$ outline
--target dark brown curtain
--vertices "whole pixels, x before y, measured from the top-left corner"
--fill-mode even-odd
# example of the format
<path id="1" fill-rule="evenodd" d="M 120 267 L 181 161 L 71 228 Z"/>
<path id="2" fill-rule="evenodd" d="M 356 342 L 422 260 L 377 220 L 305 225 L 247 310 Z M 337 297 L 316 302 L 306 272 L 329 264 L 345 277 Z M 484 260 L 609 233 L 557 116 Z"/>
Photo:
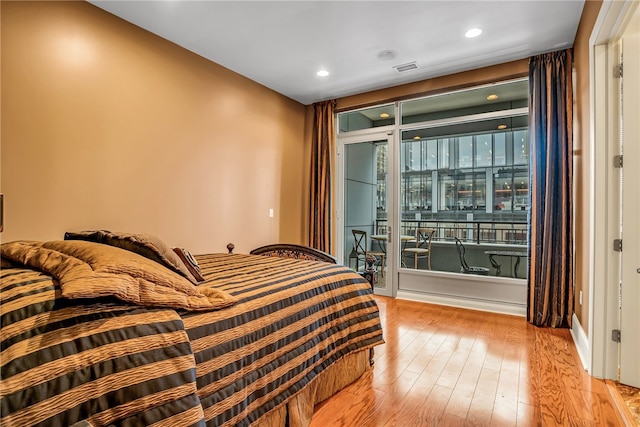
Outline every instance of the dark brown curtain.
<path id="1" fill-rule="evenodd" d="M 314 120 L 311 163 L 311 169 L 309 245 L 314 248 L 330 253 L 332 251 L 330 214 L 331 210 L 331 186 L 332 182 L 331 169 L 331 162 L 335 141 L 334 110 L 336 104 L 335 100 L 314 103 Z"/>
<path id="2" fill-rule="evenodd" d="M 565 50 L 532 57 L 529 64 L 529 89 L 530 175 L 531 201 L 529 234 L 530 258 L 528 281 L 528 303 L 527 320 L 536 326 L 570 327 L 573 310 L 573 278 L 572 181 L 573 177 L 572 162 L 572 116 L 572 50 Z"/>

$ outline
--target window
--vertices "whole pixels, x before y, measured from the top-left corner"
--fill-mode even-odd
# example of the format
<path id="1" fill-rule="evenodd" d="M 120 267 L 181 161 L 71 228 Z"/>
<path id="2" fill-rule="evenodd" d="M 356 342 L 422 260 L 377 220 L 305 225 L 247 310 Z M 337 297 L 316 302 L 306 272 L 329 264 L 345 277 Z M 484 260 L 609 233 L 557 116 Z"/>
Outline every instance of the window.
<path id="1" fill-rule="evenodd" d="M 399 130 L 400 140 L 394 144 L 399 154 L 399 182 L 393 181 L 386 168 L 388 158 L 387 145 L 379 145 L 376 153 L 378 166 L 376 218 L 373 230 L 384 232 L 387 227 L 387 206 L 395 206 L 386 199 L 390 184 L 397 190 L 400 224 L 400 236 L 415 236 L 418 228 L 435 228 L 434 244 L 453 246 L 455 237 L 474 245 L 468 251 L 476 251 L 476 257 L 488 262 L 485 250 L 513 250 L 512 246 L 523 246 L 527 244 L 527 227 L 529 203 L 528 82 L 523 79 L 390 104 L 342 113 L 338 117 L 340 134 L 384 126 Z M 432 264 L 434 270 L 460 272 L 460 266 L 456 255 Z M 411 268 L 416 264 L 401 258 L 402 267 Z"/>
<path id="2" fill-rule="evenodd" d="M 528 149 L 526 129 L 505 131 L 483 132 L 478 134 L 454 135 L 448 138 L 417 140 L 412 136 L 416 131 L 403 131 L 401 146 L 401 207 L 407 218 L 414 218 L 416 213 L 421 217 L 435 218 L 434 214 L 449 219 L 468 219 L 467 212 L 472 211 L 482 220 L 504 220 L 508 219 L 525 220 L 529 193 L 528 164 Z M 507 147 L 506 141 L 512 141 L 511 146 Z M 505 215 L 508 210 L 509 218 Z"/>
<path id="3" fill-rule="evenodd" d="M 408 101 L 400 103 L 401 125 L 400 151 L 401 155 L 400 184 L 401 235 L 412 235 L 417 228 L 436 228 L 435 242 L 448 243 L 457 238 L 474 245 L 466 250 L 478 251 L 478 258 L 486 257 L 484 250 L 507 250 L 514 246 L 527 245 L 527 217 L 529 205 L 529 176 L 528 113 L 527 109 L 528 87 L 526 80 L 448 94 Z M 434 270 L 458 271 L 457 259 L 449 265 L 432 264 Z M 497 102 L 489 102 L 487 97 L 495 91 L 501 93 Z M 410 268 L 411 262 L 404 262 Z"/>
<path id="4" fill-rule="evenodd" d="M 377 190 L 376 218 L 378 220 L 386 220 L 387 192 L 387 184 L 388 170 L 387 172 L 388 161 L 387 144 L 379 143 L 375 145 Z M 376 233 L 383 235 L 384 231 L 376 230 Z"/>
<path id="5" fill-rule="evenodd" d="M 392 125 L 395 123 L 395 108 L 393 104 L 388 104 L 375 107 L 341 113 L 338 116 L 338 132 L 343 133 Z"/>

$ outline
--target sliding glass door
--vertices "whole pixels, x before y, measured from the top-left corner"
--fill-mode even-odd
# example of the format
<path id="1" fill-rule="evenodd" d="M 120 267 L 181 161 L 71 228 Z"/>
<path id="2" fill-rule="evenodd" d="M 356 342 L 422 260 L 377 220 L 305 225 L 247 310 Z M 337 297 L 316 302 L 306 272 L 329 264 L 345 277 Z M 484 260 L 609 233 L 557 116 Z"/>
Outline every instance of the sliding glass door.
<path id="1" fill-rule="evenodd" d="M 387 225 L 393 223 L 391 204 L 393 197 L 390 186 L 390 149 L 392 137 L 384 133 L 375 132 L 356 137 L 338 138 L 339 188 L 338 226 L 340 246 L 342 250 L 342 263 L 361 273 L 372 265 L 367 265 L 367 255 L 375 257 L 374 267 L 377 273 L 377 281 L 374 288 L 376 294 L 392 296 L 393 292 L 394 264 L 395 260 L 392 228 Z"/>
<path id="2" fill-rule="evenodd" d="M 336 213 L 340 255 L 344 264 L 360 271 L 364 269 L 364 256 L 369 253 L 376 255 L 379 279 L 375 293 L 469 307 L 522 314 L 526 305 L 527 226 L 529 202 L 528 83 L 526 78 L 338 113 L 338 138 L 339 190 Z"/>

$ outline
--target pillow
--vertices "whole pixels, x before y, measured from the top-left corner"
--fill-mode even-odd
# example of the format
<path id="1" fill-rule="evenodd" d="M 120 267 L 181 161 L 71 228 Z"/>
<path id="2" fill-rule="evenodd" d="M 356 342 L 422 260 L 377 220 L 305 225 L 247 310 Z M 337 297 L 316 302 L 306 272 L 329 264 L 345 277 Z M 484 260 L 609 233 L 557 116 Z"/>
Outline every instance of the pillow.
<path id="1" fill-rule="evenodd" d="M 193 286 L 187 279 L 151 260 L 133 252 L 113 246 L 86 241 L 63 240 L 46 242 L 20 241 L 5 243 L 0 246 L 1 256 L 51 275 L 59 282 L 62 296 L 69 299 L 112 297 L 138 305 L 193 310 L 214 310 L 224 308 L 236 303 L 237 299 L 221 289 Z"/>
<path id="2" fill-rule="evenodd" d="M 206 280 L 202 275 L 200 267 L 195 259 L 189 251 L 184 248 L 179 248 L 177 247 L 172 249 L 183 263 L 189 271 L 194 278 L 199 282 Z"/>
<path id="3" fill-rule="evenodd" d="M 163 241 L 156 237 L 148 234 L 137 234 L 117 232 L 113 232 L 106 230 L 96 230 L 92 231 L 72 232 L 65 232 L 64 240 L 82 240 L 105 244 L 128 250 L 136 253 L 161 264 L 173 271 L 188 279 L 191 283 L 196 284 L 204 279 L 200 274 L 199 279 L 193 275 L 177 254 L 168 247 Z"/>

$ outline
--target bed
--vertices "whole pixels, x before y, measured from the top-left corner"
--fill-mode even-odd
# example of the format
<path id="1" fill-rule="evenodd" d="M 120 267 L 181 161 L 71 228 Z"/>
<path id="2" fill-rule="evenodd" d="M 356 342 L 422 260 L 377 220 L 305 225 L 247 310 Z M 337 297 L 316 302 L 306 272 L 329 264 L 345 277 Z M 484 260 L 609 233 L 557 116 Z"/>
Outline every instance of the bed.
<path id="1" fill-rule="evenodd" d="M 370 350 L 383 342 L 378 310 L 368 282 L 355 272 L 331 262 L 254 254 L 217 253 L 195 256 L 181 250 L 182 269 L 200 276 L 196 282 L 141 251 L 106 243 L 102 238 L 79 238 L 47 242 L 12 242 L 3 244 L 0 295 L 1 344 L 0 351 L 0 425 L 7 426 L 249 426 L 305 426 L 310 422 L 314 405 L 336 393 L 370 369 Z"/>

